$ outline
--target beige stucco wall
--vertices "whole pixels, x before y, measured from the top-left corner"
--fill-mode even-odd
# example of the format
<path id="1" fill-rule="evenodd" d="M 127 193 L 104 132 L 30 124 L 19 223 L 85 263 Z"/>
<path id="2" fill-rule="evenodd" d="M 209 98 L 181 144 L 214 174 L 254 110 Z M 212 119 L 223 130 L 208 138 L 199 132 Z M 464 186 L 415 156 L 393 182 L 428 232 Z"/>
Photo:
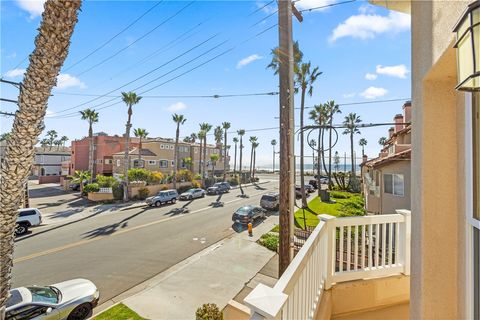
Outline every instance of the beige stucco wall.
<path id="1" fill-rule="evenodd" d="M 98 201 L 109 201 L 114 199 L 113 194 L 111 193 L 100 193 L 95 192 L 91 193 L 88 193 L 88 200 L 97 202 Z"/>
<path id="2" fill-rule="evenodd" d="M 464 183 L 463 159 L 465 154 L 464 143 L 464 107 L 463 94 L 454 90 L 456 83 L 456 63 L 455 51 L 451 46 L 454 40 L 452 29 L 467 5 L 467 1 L 412 1 L 412 108 L 413 112 L 412 161 L 412 241 L 410 314 L 412 319 L 465 319 L 465 254 Z"/>

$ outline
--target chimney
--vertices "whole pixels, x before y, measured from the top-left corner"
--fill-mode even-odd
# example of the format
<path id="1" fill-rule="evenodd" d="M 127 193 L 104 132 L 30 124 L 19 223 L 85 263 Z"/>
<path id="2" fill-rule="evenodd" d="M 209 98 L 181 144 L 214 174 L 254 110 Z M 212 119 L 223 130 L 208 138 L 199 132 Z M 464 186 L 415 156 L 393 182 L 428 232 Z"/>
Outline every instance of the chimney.
<path id="1" fill-rule="evenodd" d="M 411 121 L 411 101 L 407 101 L 403 106 L 404 122 L 406 123 L 410 123 Z"/>
<path id="2" fill-rule="evenodd" d="M 393 136 L 395 129 L 394 127 L 390 127 L 388 131 L 389 133 L 389 138 L 391 138 Z"/>
<path id="3" fill-rule="evenodd" d="M 403 121 L 403 115 L 401 114 L 396 114 L 394 118 L 395 125 L 394 132 L 396 133 L 403 129 L 404 128 Z"/>

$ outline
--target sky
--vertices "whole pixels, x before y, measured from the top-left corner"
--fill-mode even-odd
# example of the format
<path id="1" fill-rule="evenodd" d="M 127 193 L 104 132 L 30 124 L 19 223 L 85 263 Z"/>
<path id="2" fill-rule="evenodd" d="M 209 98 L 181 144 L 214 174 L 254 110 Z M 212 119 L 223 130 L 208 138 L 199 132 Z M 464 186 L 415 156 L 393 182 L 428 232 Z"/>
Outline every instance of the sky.
<path id="1" fill-rule="evenodd" d="M 272 162 L 272 138 L 278 141 L 279 111 L 278 95 L 263 95 L 211 98 L 202 98 L 197 96 L 265 93 L 278 91 L 278 78 L 267 66 L 271 59 L 270 50 L 278 45 L 277 9 L 275 1 L 188 1 L 84 1 L 72 39 L 68 55 L 57 79 L 57 84 L 49 101 L 43 136 L 49 130 L 56 130 L 60 136 L 65 135 L 71 140 L 80 139 L 88 134 L 88 123 L 80 119 L 79 111 L 89 107 L 99 112 L 99 120 L 93 130 L 119 135 L 124 134 L 128 108 L 119 100 L 120 92 L 134 90 L 144 98 L 133 107 L 132 128 L 145 128 L 151 137 L 175 137 L 175 127 L 171 114 L 183 114 L 187 120 L 181 128 L 181 137 L 199 131 L 199 123 L 206 122 L 216 126 L 227 120 L 231 125 L 228 144 L 239 129 L 246 129 L 245 141 L 250 136 L 258 136 L 257 165 L 268 167 Z M 340 124 L 348 113 L 355 112 L 366 123 L 392 122 L 395 114 L 401 113 L 404 100 L 410 99 L 410 16 L 370 5 L 367 1 L 354 1 L 304 13 L 302 24 L 294 19 L 293 33 L 304 55 L 304 61 L 309 61 L 322 72 L 313 86 L 313 96 L 306 96 L 306 107 L 332 100 L 341 105 L 342 114 L 335 116 L 334 123 Z M 44 2 L 37 0 L 2 0 L 0 4 L 1 50 L 1 78 L 12 81 L 21 81 L 28 64 L 28 55 L 32 52 Z M 389 134 L 387 127 L 363 128 L 355 137 L 355 150 L 360 157 L 359 138 L 365 138 L 368 142 L 364 152 L 371 158 L 379 153 L 378 139 Z M 295 6 L 301 10 L 340 2 L 335 0 L 299 0 Z M 338 141 L 333 149 L 342 155 L 350 150 L 349 137 L 340 132 Z M 0 97 L 15 100 L 19 92 L 11 85 L 0 84 Z M 11 131 L 12 117 L 0 116 L 0 133 Z M 0 101 L 0 111 L 15 112 L 17 105 Z M 295 107 L 300 107 L 300 95 L 295 96 Z M 306 146 L 305 155 L 311 155 L 313 150 Z M 244 151 L 249 155 L 250 147 L 247 141 Z M 299 142 L 298 135 L 295 139 L 297 155 Z M 298 126 L 299 109 L 294 117 Z M 213 143 L 213 134 L 207 137 Z M 379 102 L 395 99 L 400 101 Z"/>

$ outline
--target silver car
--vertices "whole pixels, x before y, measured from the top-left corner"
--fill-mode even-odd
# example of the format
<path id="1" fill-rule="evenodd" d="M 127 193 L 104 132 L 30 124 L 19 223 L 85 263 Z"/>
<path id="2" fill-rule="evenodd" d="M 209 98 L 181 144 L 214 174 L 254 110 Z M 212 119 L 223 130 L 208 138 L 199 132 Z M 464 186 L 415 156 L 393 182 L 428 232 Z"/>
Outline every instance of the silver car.
<path id="1" fill-rule="evenodd" d="M 28 319 L 57 320 L 83 320 L 91 316 L 92 310 L 98 303 L 99 297 L 99 292 L 97 288 L 91 281 L 84 279 L 75 279 L 43 287 L 39 286 L 21 287 L 14 289 L 10 291 L 10 296 L 6 304 L 6 320 Z"/>
<path id="2" fill-rule="evenodd" d="M 154 205 L 158 207 L 163 204 L 168 202 L 175 203 L 179 196 L 177 191 L 173 189 L 168 190 L 160 191 L 156 196 L 150 197 L 146 199 L 146 202 L 148 206 L 152 206 Z"/>
<path id="3" fill-rule="evenodd" d="M 181 194 L 180 195 L 179 199 L 182 200 L 190 200 L 192 199 L 205 197 L 205 190 L 204 190 L 200 188 L 194 188 L 190 189 Z"/>

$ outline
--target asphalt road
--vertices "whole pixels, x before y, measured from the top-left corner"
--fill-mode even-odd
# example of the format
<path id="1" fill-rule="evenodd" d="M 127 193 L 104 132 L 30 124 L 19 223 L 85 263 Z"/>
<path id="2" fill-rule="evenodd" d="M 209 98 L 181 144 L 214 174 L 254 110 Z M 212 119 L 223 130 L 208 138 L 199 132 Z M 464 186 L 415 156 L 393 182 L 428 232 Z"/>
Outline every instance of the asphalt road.
<path id="1" fill-rule="evenodd" d="M 232 228 L 231 216 L 234 210 L 243 205 L 250 204 L 258 205 L 261 195 L 270 191 L 278 190 L 278 180 L 243 188 L 248 198 L 239 197 L 241 190 L 234 190 L 221 196 L 208 196 L 204 198 L 156 208 L 141 206 L 126 208 L 104 214 L 100 211 L 76 221 L 33 229 L 31 234 L 16 239 L 13 272 L 13 287 L 35 284 L 45 285 L 76 278 L 86 278 L 91 280 L 99 287 L 101 295 L 100 304 L 143 282 L 214 243 L 239 231 Z"/>

